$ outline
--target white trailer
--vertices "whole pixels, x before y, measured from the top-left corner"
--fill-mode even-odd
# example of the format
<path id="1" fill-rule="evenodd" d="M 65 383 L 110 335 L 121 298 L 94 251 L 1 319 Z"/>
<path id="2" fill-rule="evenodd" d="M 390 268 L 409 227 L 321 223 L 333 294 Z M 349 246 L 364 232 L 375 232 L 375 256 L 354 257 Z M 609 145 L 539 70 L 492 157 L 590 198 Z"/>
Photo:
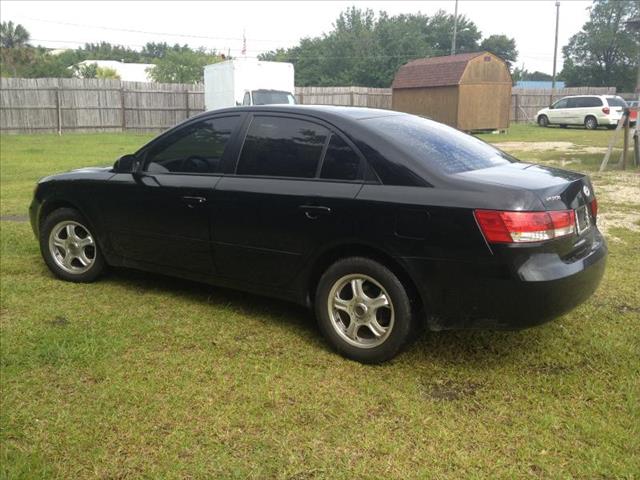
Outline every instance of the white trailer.
<path id="1" fill-rule="evenodd" d="M 295 103 L 294 94 L 294 68 L 291 63 L 259 61 L 247 59 L 238 59 L 207 65 L 204 70 L 205 96 L 205 110 L 211 110 L 240 105 L 281 104 L 288 104 Z"/>

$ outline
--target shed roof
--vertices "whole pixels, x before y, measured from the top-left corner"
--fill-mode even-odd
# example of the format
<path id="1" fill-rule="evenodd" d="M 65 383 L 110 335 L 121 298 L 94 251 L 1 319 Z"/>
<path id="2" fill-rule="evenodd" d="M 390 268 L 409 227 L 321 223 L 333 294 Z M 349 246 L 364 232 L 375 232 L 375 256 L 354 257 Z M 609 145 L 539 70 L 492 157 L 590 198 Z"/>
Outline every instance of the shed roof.
<path id="1" fill-rule="evenodd" d="M 486 54 L 486 52 L 474 52 L 454 55 L 426 58 L 414 60 L 400 67 L 397 73 L 392 84 L 392 88 L 410 88 L 443 86 L 458 85 L 467 65 L 469 61 L 481 55 Z"/>

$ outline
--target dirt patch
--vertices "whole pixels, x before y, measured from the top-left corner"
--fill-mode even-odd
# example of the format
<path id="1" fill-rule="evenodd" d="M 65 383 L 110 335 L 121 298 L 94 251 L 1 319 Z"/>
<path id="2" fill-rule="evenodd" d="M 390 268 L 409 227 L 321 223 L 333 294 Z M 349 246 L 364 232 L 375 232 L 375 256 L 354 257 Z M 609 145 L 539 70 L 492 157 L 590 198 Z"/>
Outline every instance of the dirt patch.
<path id="1" fill-rule="evenodd" d="M 636 185 L 625 185 L 621 184 L 611 185 L 603 185 L 597 188 L 597 195 L 604 201 L 616 204 L 629 205 L 640 204 L 640 182 Z"/>
<path id="2" fill-rule="evenodd" d="M 575 144 L 571 142 L 503 142 L 501 143 L 495 143 L 494 146 L 503 150 L 509 151 L 532 152 L 540 152 L 552 150 L 559 151 L 567 151 L 575 149 Z"/>
<path id="3" fill-rule="evenodd" d="M 443 382 L 436 382 L 423 385 L 425 390 L 424 392 L 425 396 L 435 400 L 448 401 L 458 400 L 475 395 L 481 384 L 470 382 L 456 382 L 451 380 L 447 380 Z"/>
<path id="4" fill-rule="evenodd" d="M 609 237 L 609 231 L 613 228 L 622 228 L 637 232 L 640 232 L 640 213 L 619 211 L 606 211 L 598 214 L 597 225 L 599 229 L 605 236 Z"/>
<path id="5" fill-rule="evenodd" d="M 1 216 L 0 217 L 0 221 L 23 222 L 27 222 L 30 218 L 26 215 L 3 215 Z"/>

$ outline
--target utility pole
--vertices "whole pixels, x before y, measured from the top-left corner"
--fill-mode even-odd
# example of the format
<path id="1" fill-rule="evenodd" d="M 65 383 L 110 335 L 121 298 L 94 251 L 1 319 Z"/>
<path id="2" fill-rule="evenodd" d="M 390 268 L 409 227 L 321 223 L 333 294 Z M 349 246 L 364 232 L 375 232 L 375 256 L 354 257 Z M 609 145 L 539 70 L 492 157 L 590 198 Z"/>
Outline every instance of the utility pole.
<path id="1" fill-rule="evenodd" d="M 555 39 L 554 48 L 553 63 L 552 84 L 549 104 L 551 105 L 553 102 L 553 95 L 555 88 L 556 75 L 557 53 L 558 44 L 559 22 L 559 14 L 560 2 L 557 0 L 555 4 L 556 8 L 556 18 Z"/>
<path id="2" fill-rule="evenodd" d="M 455 0 L 454 22 L 453 35 L 451 51 L 451 55 L 455 55 L 456 47 L 457 28 L 458 16 L 458 0 Z"/>

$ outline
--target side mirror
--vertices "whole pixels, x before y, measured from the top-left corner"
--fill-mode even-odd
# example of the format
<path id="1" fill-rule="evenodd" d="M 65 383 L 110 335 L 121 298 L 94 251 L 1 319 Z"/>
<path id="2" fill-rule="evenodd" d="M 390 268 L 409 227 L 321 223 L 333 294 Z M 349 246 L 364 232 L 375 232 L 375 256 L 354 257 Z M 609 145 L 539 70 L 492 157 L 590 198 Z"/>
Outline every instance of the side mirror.
<path id="1" fill-rule="evenodd" d="M 134 173 L 137 166 L 137 156 L 130 154 L 126 154 L 119 158 L 114 164 L 113 170 L 117 173 Z"/>

